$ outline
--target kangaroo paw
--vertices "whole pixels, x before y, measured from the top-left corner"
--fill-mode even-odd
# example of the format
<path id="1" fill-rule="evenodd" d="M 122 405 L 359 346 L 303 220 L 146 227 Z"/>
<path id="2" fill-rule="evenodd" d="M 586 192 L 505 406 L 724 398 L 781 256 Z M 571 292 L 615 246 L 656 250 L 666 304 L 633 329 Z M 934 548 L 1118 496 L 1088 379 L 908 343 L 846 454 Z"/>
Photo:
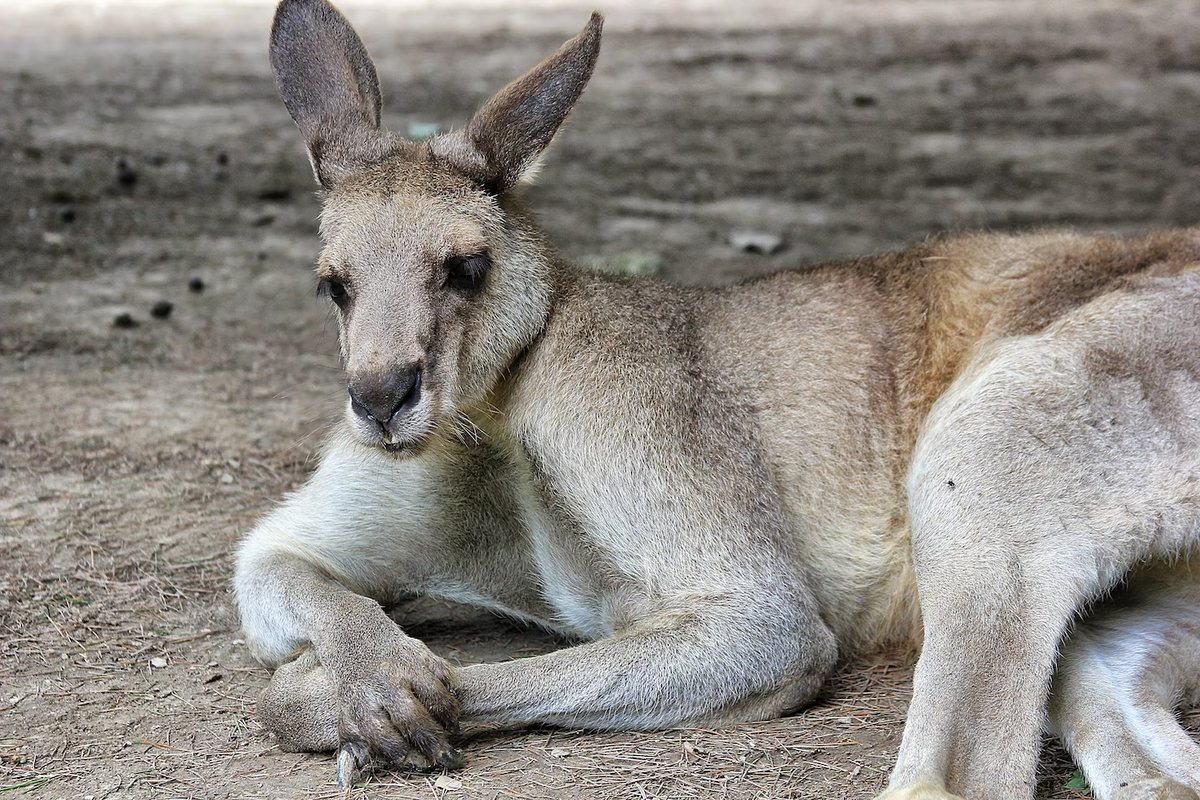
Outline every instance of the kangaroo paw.
<path id="1" fill-rule="evenodd" d="M 1112 800 L 1200 800 L 1200 795 L 1194 790 L 1169 778 L 1152 778 L 1135 781 L 1118 787 L 1112 796 Z"/>

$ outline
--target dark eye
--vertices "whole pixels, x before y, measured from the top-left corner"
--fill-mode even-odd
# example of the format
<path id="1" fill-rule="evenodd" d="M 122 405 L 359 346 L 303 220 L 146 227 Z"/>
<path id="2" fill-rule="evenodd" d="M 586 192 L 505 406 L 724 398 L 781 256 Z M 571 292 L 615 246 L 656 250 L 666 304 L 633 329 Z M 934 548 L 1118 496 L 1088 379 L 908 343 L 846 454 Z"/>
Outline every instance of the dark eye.
<path id="1" fill-rule="evenodd" d="M 483 252 L 467 256 L 453 256 L 446 260 L 446 270 L 445 287 L 453 291 L 469 296 L 478 294 L 491 267 L 491 261 L 488 253 Z"/>
<path id="2" fill-rule="evenodd" d="M 319 296 L 327 297 L 340 307 L 344 307 L 349 298 L 348 290 L 344 282 L 336 278 L 327 278 L 319 281 L 317 292 Z"/>

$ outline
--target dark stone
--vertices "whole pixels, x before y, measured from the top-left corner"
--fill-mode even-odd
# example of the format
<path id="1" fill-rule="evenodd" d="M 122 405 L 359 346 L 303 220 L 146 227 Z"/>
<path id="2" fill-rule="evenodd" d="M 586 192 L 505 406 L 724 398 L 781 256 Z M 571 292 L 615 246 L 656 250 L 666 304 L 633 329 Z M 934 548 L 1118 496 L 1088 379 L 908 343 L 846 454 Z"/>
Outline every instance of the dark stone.
<path id="1" fill-rule="evenodd" d="M 138 173 L 132 167 L 124 157 L 119 157 L 116 162 L 114 176 L 117 183 L 122 186 L 127 188 L 131 188 L 138 182 Z"/>
<path id="2" fill-rule="evenodd" d="M 292 195 L 291 189 L 286 187 L 269 187 L 261 190 L 256 195 L 257 199 L 271 201 L 286 201 L 291 199 Z"/>

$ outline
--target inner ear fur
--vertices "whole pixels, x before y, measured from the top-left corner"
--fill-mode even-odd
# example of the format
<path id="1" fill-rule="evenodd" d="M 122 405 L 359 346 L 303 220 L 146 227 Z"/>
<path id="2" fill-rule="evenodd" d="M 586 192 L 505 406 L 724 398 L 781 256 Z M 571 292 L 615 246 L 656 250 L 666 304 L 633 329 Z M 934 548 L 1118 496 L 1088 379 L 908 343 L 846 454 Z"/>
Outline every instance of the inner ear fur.
<path id="1" fill-rule="evenodd" d="M 376 70 L 361 40 L 344 16 L 326 0 L 282 0 L 277 8 L 270 38 L 270 58 L 279 92 L 288 111 L 302 133 L 317 180 L 328 189 L 355 169 L 379 159 L 387 151 L 388 137 L 380 128 L 381 97 Z"/>
<path id="2" fill-rule="evenodd" d="M 434 154 L 471 178 L 492 193 L 501 195 L 535 172 L 539 157 L 547 147 L 582 93 L 593 71 L 600 50 L 603 16 L 594 11 L 584 30 L 531 70 L 497 93 L 477 112 L 462 130 L 439 136 L 431 142 Z"/>

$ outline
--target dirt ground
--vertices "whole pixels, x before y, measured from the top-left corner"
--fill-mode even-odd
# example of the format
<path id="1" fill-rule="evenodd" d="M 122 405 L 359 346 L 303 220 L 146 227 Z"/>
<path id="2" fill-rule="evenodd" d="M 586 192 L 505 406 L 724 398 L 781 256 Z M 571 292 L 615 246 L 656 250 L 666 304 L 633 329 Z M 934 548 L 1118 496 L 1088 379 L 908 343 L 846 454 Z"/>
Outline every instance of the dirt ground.
<path id="1" fill-rule="evenodd" d="M 233 544 L 278 497 L 305 480 L 315 448 L 342 395 L 330 316 L 312 292 L 317 205 L 298 134 L 275 96 L 264 47 L 272 9 L 268 0 L 6 0 L 0 8 L 0 744 L 0 793 L 39 798 L 313 798 L 338 796 L 329 757 L 279 753 L 251 715 L 268 675 L 247 657 L 228 592 Z M 753 2 L 617 0 L 601 5 L 609 20 L 599 70 L 530 197 L 568 256 L 650 258 L 669 281 L 711 283 L 901 246 L 942 230 L 1060 225 L 1124 232 L 1200 222 L 1200 7 L 1184 2 L 917 0 Z M 847 665 L 816 706 L 789 719 L 719 730 L 609 736 L 565 731 L 471 732 L 468 768 L 451 776 L 378 774 L 355 798 L 866 798 L 881 788 L 899 742 L 912 672 L 899 665 Z M 343 4 L 378 61 L 392 129 L 460 123 L 486 97 L 582 26 L 591 2 L 347 2 Z M 412 610 L 410 630 L 458 662 L 521 656 L 556 646 L 545 635 L 429 604 Z M 1052 744 L 1045 755 L 1044 797 L 1075 798 L 1069 760 Z M 728 236 L 742 228 L 782 236 L 785 248 L 771 256 L 735 251 Z M 174 306 L 164 319 L 151 312 L 163 300 Z"/>

